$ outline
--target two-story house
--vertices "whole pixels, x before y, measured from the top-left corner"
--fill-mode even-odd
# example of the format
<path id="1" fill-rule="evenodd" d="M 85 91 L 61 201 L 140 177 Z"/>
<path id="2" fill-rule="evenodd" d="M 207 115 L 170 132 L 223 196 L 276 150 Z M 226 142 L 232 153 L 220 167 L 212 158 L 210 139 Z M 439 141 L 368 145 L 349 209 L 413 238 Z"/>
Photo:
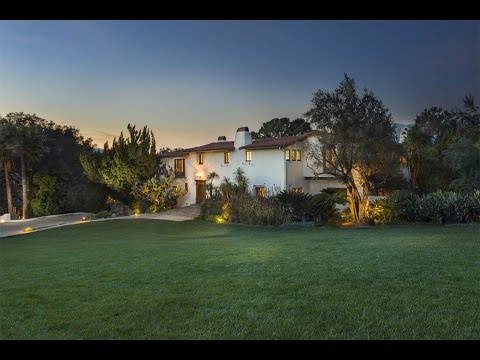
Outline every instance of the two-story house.
<path id="1" fill-rule="evenodd" d="M 226 136 L 219 136 L 217 142 L 182 150 L 163 153 L 158 156 L 161 162 L 174 170 L 177 185 L 185 186 L 188 194 L 178 199 L 178 206 L 185 206 L 196 203 L 201 203 L 206 195 L 206 180 L 209 173 L 215 172 L 221 177 L 213 182 L 214 186 L 218 186 L 225 176 L 233 180 L 233 172 L 239 167 L 243 169 L 249 180 L 251 191 L 258 196 L 277 193 L 282 190 L 317 193 L 326 188 L 345 189 L 345 186 L 331 175 L 327 174 L 314 175 L 305 156 L 305 142 L 314 136 L 315 132 L 311 131 L 301 135 L 252 140 L 248 127 L 239 127 L 235 135 L 234 141 L 227 141 Z"/>

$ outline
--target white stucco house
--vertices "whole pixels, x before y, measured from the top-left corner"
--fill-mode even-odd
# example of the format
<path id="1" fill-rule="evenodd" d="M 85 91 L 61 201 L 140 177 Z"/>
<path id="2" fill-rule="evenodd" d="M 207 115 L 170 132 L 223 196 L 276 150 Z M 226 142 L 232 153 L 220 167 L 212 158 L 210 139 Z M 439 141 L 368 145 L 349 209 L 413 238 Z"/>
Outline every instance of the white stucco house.
<path id="1" fill-rule="evenodd" d="M 185 186 L 188 194 L 178 199 L 178 206 L 185 206 L 202 202 L 206 194 L 206 179 L 209 173 L 215 172 L 221 177 L 213 182 L 214 186 L 218 186 L 225 176 L 233 180 L 233 172 L 239 167 L 243 169 L 249 180 L 252 192 L 258 196 L 277 193 L 283 190 L 306 192 L 314 194 L 326 188 L 337 189 L 342 192 L 345 188 L 342 183 L 331 175 L 326 173 L 315 176 L 313 172 L 308 165 L 308 161 L 304 155 L 305 142 L 314 138 L 315 131 L 311 131 L 301 135 L 275 138 L 252 140 L 248 127 L 241 127 L 237 130 L 233 141 L 227 141 L 226 136 L 219 136 L 216 142 L 192 148 L 158 154 L 160 162 L 174 170 L 177 185 Z"/>

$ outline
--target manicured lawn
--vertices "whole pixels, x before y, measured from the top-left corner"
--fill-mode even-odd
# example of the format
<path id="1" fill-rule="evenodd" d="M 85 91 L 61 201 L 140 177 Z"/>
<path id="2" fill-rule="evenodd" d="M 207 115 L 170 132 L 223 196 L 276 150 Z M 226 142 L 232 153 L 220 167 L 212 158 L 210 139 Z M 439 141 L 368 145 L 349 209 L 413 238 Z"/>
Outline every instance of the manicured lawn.
<path id="1" fill-rule="evenodd" d="M 118 220 L 69 226 L 0 240 L 0 339 L 480 339 L 480 225 L 375 227 L 363 229 L 337 228 L 283 229 L 235 225 L 219 225 L 194 221 L 181 223 L 153 220 Z"/>

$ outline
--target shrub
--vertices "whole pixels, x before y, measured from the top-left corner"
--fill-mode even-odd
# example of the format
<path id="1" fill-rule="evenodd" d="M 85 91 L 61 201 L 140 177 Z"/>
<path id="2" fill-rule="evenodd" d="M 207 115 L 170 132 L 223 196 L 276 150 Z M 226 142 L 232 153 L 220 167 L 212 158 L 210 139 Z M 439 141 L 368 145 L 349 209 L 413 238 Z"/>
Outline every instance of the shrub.
<path id="1" fill-rule="evenodd" d="M 245 194 L 232 197 L 228 211 L 229 210 L 230 221 L 238 223 L 257 225 L 279 225 L 289 221 L 289 213 L 275 197 L 268 197 L 259 199 L 249 194 Z"/>
<path id="2" fill-rule="evenodd" d="M 480 192 L 473 194 L 465 194 L 439 191 L 420 197 L 408 191 L 403 190 L 395 192 L 385 199 L 378 200 L 372 203 L 369 208 L 369 216 L 379 223 L 405 222 L 432 222 L 437 224 L 454 223 L 462 223 L 476 221 L 480 221 Z"/>
<path id="3" fill-rule="evenodd" d="M 418 209 L 419 213 L 418 220 L 420 221 L 431 222 L 439 224 L 452 223 L 460 223 L 476 221 L 480 221 L 480 196 L 478 192 L 475 194 L 464 194 L 452 192 L 445 192 L 439 191 L 434 193 L 431 193 L 419 199 Z"/>
<path id="4" fill-rule="evenodd" d="M 167 176 L 161 175 L 155 176 L 140 184 L 136 183 L 133 187 L 132 194 L 136 200 L 141 200 L 145 201 L 150 205 L 149 210 L 151 212 L 158 212 L 173 208 L 177 203 L 178 198 L 185 195 L 186 191 L 184 186 L 174 185 L 175 179 L 174 173 Z"/>
<path id="5" fill-rule="evenodd" d="M 418 196 L 410 191 L 407 190 L 393 191 L 387 198 L 377 200 L 371 203 L 368 210 L 368 216 L 377 223 L 384 223 L 388 222 L 390 223 L 403 222 L 407 221 L 408 222 L 416 221 L 418 213 Z"/>
<path id="6" fill-rule="evenodd" d="M 312 195 L 305 193 L 292 192 L 288 190 L 285 190 L 276 195 L 278 201 L 289 213 L 292 220 L 297 221 L 301 221 L 310 220 L 312 215 L 311 212 L 312 199 Z"/>
<path id="7" fill-rule="evenodd" d="M 406 190 L 394 191 L 387 199 L 389 203 L 388 205 L 391 209 L 393 218 L 397 221 L 413 221 L 417 218 L 418 206 L 418 196 L 410 191 Z"/>
<path id="8" fill-rule="evenodd" d="M 336 192 L 328 191 L 313 195 L 306 193 L 298 193 L 287 191 L 281 191 L 276 197 L 278 200 L 288 212 L 292 220 L 297 221 L 304 221 L 313 220 L 318 225 L 322 225 L 337 214 L 336 204 L 344 202 L 342 195 Z"/>
<path id="9" fill-rule="evenodd" d="M 63 186 L 59 181 L 57 177 L 46 174 L 35 174 L 32 180 L 32 184 L 36 191 L 34 196 L 30 202 L 30 206 L 34 217 L 43 216 L 61 213 L 64 200 L 62 196 L 58 196 L 58 192 L 63 193 Z"/>
<path id="10" fill-rule="evenodd" d="M 134 199 L 132 202 L 131 209 L 132 207 L 131 213 L 136 214 L 141 214 L 146 213 L 149 207 L 149 203 L 146 200 L 142 199 Z"/>
<path id="11" fill-rule="evenodd" d="M 352 222 L 353 220 L 353 218 L 351 212 L 349 208 L 347 208 L 343 210 L 339 213 L 340 217 L 343 222 Z"/>
<path id="12" fill-rule="evenodd" d="M 221 199 L 211 198 L 207 198 L 202 202 L 200 210 L 200 218 L 204 220 L 208 220 L 206 219 L 211 215 L 215 216 L 223 214 L 222 213 L 222 208 L 223 202 Z"/>
<path id="13" fill-rule="evenodd" d="M 337 214 L 336 204 L 340 202 L 340 195 L 335 193 L 330 193 L 323 192 L 313 195 L 311 198 L 310 212 L 311 216 L 317 225 L 321 225 L 325 224 L 328 220 L 333 218 Z"/>
<path id="14" fill-rule="evenodd" d="M 109 211 L 105 210 L 99 212 L 95 215 L 97 219 L 105 218 L 109 218 L 111 215 L 111 213 Z"/>
<path id="15" fill-rule="evenodd" d="M 215 199 L 206 199 L 202 202 L 200 214 L 201 219 L 218 223 L 229 222 L 257 225 L 277 225 L 285 223 L 288 219 L 288 214 L 280 203 L 273 197 L 259 199 L 249 194 L 237 194 L 232 196 L 229 200 Z"/>

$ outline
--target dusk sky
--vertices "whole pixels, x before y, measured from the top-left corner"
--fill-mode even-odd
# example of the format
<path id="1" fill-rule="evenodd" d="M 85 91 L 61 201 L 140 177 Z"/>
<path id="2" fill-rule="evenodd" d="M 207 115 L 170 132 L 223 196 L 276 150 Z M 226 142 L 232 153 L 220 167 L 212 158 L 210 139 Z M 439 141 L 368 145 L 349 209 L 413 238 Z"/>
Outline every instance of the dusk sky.
<path id="1" fill-rule="evenodd" d="M 131 122 L 139 127 L 146 125 L 154 132 L 158 147 L 189 147 L 215 141 L 220 134 L 232 141 L 237 127 L 244 126 L 257 131 L 262 123 L 276 117 L 301 117 L 309 108 L 313 93 L 319 89 L 334 90 L 346 73 L 355 79 L 360 88 L 366 87 L 375 93 L 391 111 L 396 122 L 409 123 L 425 108 L 438 105 L 448 109 L 461 105 L 464 95 L 472 94 L 480 103 L 480 21 L 281 21 L 0 21 L 0 115 L 15 112 L 33 113 L 59 124 L 76 126 L 84 136 L 92 137 L 99 146 L 116 136 Z"/>

